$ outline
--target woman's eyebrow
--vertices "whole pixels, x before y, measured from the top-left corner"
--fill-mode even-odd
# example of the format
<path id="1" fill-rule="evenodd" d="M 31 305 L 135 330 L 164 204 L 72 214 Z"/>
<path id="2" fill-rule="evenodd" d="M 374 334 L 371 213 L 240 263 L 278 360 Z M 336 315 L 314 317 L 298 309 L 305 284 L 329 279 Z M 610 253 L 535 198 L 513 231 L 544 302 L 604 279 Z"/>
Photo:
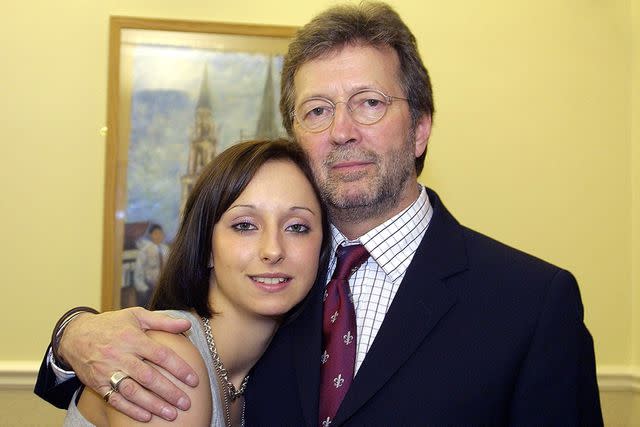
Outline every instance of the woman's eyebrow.
<path id="1" fill-rule="evenodd" d="M 289 209 L 291 210 L 304 210 L 309 212 L 314 215 L 316 215 L 316 213 L 310 208 L 303 206 L 294 206 Z"/>
<path id="2" fill-rule="evenodd" d="M 253 210 L 257 209 L 255 205 L 249 204 L 238 204 L 232 206 L 228 208 L 228 211 L 238 208 L 246 208 L 253 209 Z M 315 213 L 311 208 L 303 206 L 293 206 L 288 209 L 292 211 L 299 210 L 304 210 L 309 212 L 314 215 L 316 215 L 316 211 Z"/>

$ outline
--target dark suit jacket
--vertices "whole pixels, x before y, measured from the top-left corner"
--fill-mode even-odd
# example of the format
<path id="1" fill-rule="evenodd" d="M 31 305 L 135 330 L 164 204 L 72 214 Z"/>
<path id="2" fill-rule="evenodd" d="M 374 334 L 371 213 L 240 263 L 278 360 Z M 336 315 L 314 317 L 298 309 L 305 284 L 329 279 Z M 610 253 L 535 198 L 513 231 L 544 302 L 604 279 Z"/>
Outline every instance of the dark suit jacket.
<path id="1" fill-rule="evenodd" d="M 52 369 L 47 363 L 47 356 L 50 347 L 47 348 L 40 367 L 34 390 L 34 393 L 51 404 L 61 409 L 65 409 L 69 406 L 73 393 L 79 388 L 81 384 L 77 378 L 77 376 L 60 384 L 56 384 L 56 378 Z"/>
<path id="2" fill-rule="evenodd" d="M 381 328 L 331 426 L 354 425 L 498 426 L 502 425 L 561 426 L 581 426 L 602 425 L 592 340 L 583 322 L 583 310 L 576 281 L 570 273 L 461 226 L 445 208 L 436 194 L 429 190 L 429 198 L 434 210 L 431 223 L 394 299 Z M 281 328 L 252 374 L 246 396 L 247 426 L 298 426 L 318 424 L 318 402 L 322 304 L 322 289 L 317 287 L 299 317 Z M 43 365 L 35 392 L 60 406 L 70 399 L 73 388 L 52 387 L 52 374 Z"/>
<path id="3" fill-rule="evenodd" d="M 354 425 L 498 426 L 502 425 L 561 426 L 602 425 L 592 339 L 583 322 L 583 309 L 576 281 L 570 273 L 461 226 L 446 209 L 436 194 L 429 190 L 429 196 L 434 212 L 430 226 L 407 272 L 374 342 L 358 372 L 331 426 Z M 299 318 L 281 329 L 255 368 L 247 390 L 247 425 L 317 425 L 322 309 L 322 289 L 315 289 L 308 306 Z"/>

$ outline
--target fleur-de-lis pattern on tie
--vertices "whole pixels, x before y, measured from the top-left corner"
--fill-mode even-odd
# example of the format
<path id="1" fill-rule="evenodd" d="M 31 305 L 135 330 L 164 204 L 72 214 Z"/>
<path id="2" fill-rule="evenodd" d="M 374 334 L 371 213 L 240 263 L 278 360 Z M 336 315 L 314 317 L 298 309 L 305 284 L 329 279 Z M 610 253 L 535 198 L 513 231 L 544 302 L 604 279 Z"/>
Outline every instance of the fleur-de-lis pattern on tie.
<path id="1" fill-rule="evenodd" d="M 337 261 L 335 270 L 331 279 L 327 286 L 324 297 L 323 318 L 323 352 L 320 359 L 321 365 L 320 402 L 319 409 L 320 425 L 325 426 L 330 425 L 353 379 L 355 363 L 356 347 L 356 333 L 355 312 L 348 282 L 349 278 L 369 256 L 367 250 L 361 244 L 349 246 L 342 246 L 337 249 Z"/>

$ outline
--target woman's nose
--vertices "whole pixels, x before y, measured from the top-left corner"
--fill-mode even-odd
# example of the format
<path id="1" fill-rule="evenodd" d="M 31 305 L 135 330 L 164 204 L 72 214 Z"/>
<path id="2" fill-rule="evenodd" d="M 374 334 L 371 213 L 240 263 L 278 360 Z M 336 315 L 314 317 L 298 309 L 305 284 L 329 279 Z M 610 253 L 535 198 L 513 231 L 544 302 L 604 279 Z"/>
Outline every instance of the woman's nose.
<path id="1" fill-rule="evenodd" d="M 265 262 L 272 263 L 276 263 L 280 261 L 284 257 L 284 253 L 283 246 L 278 233 L 270 232 L 265 232 L 261 240 L 260 255 L 261 259 Z"/>

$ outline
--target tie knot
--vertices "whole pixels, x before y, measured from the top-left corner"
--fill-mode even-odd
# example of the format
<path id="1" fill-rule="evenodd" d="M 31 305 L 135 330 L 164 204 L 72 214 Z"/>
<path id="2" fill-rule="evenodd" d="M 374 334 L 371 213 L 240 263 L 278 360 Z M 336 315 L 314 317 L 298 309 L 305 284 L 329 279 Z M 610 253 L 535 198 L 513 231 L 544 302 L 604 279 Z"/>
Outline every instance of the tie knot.
<path id="1" fill-rule="evenodd" d="M 358 245 L 341 246 L 336 250 L 337 260 L 336 267 L 332 277 L 332 279 L 341 279 L 348 280 L 351 275 L 369 256 L 367 249 L 361 244 L 356 244 Z"/>

